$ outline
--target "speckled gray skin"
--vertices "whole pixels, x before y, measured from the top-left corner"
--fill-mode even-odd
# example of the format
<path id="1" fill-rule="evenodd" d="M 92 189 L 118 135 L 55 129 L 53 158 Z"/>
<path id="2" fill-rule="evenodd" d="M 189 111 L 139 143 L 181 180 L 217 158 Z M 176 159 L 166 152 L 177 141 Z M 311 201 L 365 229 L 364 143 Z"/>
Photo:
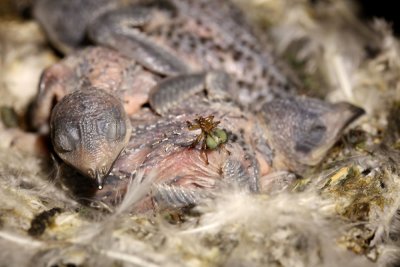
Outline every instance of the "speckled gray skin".
<path id="1" fill-rule="evenodd" d="M 64 38 L 70 36 L 84 36 L 86 32 L 92 40 L 112 48 L 89 48 L 73 54 L 58 64 L 49 68 L 43 75 L 39 94 L 34 106 L 34 124 L 46 133 L 46 124 L 54 98 L 58 101 L 73 91 L 78 95 L 94 87 L 109 91 L 122 101 L 123 106 L 130 119 L 132 131 L 129 143 L 118 158 L 107 156 L 107 162 L 112 166 L 105 180 L 104 189 L 94 192 L 93 198 L 112 203 L 117 202 L 124 194 L 128 181 L 140 171 L 144 172 L 146 178 L 153 168 L 158 171 L 153 191 L 138 209 L 143 210 L 150 209 L 155 202 L 177 207 L 196 203 L 199 197 L 223 184 L 233 183 L 252 191 L 265 190 L 265 176 L 273 170 L 285 170 L 300 172 L 307 166 L 317 164 L 340 135 L 344 127 L 362 114 L 361 110 L 348 104 L 328 104 L 318 100 L 288 95 L 286 91 L 291 87 L 287 77 L 279 72 L 270 53 L 264 48 L 262 40 L 257 39 L 236 9 L 224 1 L 202 0 L 185 1 L 173 0 L 154 9 L 152 5 L 130 6 L 120 9 L 121 5 L 114 2 L 100 12 L 97 6 L 89 5 L 82 8 L 83 1 L 69 0 L 60 5 L 77 21 L 86 22 L 75 27 L 70 26 L 62 33 Z M 202 160 L 200 145 L 192 149 L 191 145 L 199 132 L 189 131 L 186 121 L 192 121 L 199 116 L 214 115 L 221 128 L 228 132 L 228 141 L 225 146 L 208 152 L 209 165 Z M 48 5 L 49 0 L 38 0 L 35 13 L 56 45 L 62 41 L 61 33 L 48 25 L 58 25 L 60 11 L 56 6 Z M 66 42 L 71 49 L 82 43 L 78 39 L 70 37 L 71 42 Z M 97 15 L 82 19 L 87 12 L 79 11 L 87 8 Z M 151 109 L 141 106 L 149 102 Z M 70 163 L 80 170 L 89 166 L 76 166 Z M 82 134 L 79 142 L 85 142 Z M 63 5 L 72 5 L 70 10 Z M 103 112 L 100 105 L 97 113 Z M 92 153 L 90 148 L 83 153 Z"/>
<path id="2" fill-rule="evenodd" d="M 113 163 L 113 159 L 117 158 L 128 142 L 131 134 L 131 129 L 130 122 L 121 102 L 120 99 L 105 91 L 94 87 L 90 87 L 85 90 L 76 91 L 64 97 L 54 108 L 51 115 L 50 124 L 50 133 L 54 149 L 57 153 L 65 162 L 79 170 L 83 174 L 97 181 L 101 190 L 103 183 L 103 179 L 109 172 Z"/>
<path id="3" fill-rule="evenodd" d="M 277 61 L 268 48 L 269 46 L 262 34 L 258 34 L 250 27 L 241 13 L 229 1 L 217 0 L 188 0 L 131 1 L 132 2 L 143 2 L 148 4 L 125 4 L 129 1 L 103 0 L 99 3 L 95 0 L 84 1 L 78 0 L 59 0 L 56 5 L 53 0 L 38 0 L 35 7 L 35 16 L 42 25 L 55 46 L 65 51 L 64 46 L 68 47 L 67 51 L 81 46 L 85 40 L 90 39 L 94 43 L 112 47 L 151 70 L 168 76 L 207 70 L 225 70 L 239 85 L 237 93 L 241 104 L 253 108 L 260 108 L 264 100 L 271 100 L 277 95 L 285 95 L 287 91 L 295 91 L 293 87 L 285 74 L 277 66 Z"/>

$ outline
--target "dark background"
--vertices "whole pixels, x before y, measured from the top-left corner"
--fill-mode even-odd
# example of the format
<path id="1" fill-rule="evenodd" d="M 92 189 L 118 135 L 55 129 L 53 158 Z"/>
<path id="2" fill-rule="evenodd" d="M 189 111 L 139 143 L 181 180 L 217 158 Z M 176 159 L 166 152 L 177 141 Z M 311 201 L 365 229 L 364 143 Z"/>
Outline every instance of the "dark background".
<path id="1" fill-rule="evenodd" d="M 370 21 L 374 18 L 383 18 L 387 21 L 392 24 L 394 31 L 397 36 L 400 36 L 400 9 L 396 7 L 400 1 L 392 0 L 346 0 L 349 1 L 355 1 L 359 4 L 360 8 L 360 13 L 361 17 L 365 19 L 366 22 Z M 27 17 L 31 16 L 30 15 L 30 8 L 29 8 L 34 0 L 0 0 L 0 17 L 13 11 L 16 13 L 22 14 Z M 308 0 L 315 3 L 326 1 L 336 1 L 334 0 Z"/>
<path id="2" fill-rule="evenodd" d="M 384 18 L 387 22 L 391 23 L 395 34 L 398 36 L 400 35 L 400 8 L 396 7 L 400 5 L 400 1 L 392 0 L 356 0 L 360 5 L 360 10 L 362 18 L 366 20 L 370 20 L 374 18 Z M 351 1 L 353 0 L 348 0 Z"/>

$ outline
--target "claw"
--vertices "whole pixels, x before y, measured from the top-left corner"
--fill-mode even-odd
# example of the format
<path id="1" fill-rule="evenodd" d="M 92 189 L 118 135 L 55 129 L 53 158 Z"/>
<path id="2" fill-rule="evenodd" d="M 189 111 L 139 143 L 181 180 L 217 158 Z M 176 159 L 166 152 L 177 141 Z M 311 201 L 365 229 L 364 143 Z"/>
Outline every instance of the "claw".
<path id="1" fill-rule="evenodd" d="M 98 170 L 96 173 L 96 180 L 97 186 L 99 190 L 102 190 L 104 182 L 104 177 Z"/>

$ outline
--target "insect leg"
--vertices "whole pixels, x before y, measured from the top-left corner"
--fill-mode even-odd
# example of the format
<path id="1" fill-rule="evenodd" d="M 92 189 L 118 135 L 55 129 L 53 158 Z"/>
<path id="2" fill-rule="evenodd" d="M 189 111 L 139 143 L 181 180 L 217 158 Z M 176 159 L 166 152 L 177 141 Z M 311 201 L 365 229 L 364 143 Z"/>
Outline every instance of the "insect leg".
<path id="1" fill-rule="evenodd" d="M 202 155 L 204 156 L 206 165 L 210 164 L 209 163 L 208 159 L 207 148 L 206 137 L 204 137 L 202 145 L 201 150 Z"/>

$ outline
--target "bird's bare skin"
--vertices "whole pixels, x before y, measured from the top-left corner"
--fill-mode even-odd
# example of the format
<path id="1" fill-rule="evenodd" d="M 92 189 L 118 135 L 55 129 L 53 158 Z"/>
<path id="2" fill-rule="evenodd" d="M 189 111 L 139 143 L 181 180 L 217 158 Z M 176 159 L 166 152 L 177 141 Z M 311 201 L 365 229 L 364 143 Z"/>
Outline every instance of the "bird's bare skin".
<path id="1" fill-rule="evenodd" d="M 128 181 L 141 171 L 148 177 L 153 169 L 158 170 L 154 192 L 141 204 L 144 210 L 156 202 L 177 207 L 193 204 L 208 190 L 219 188 L 220 184 L 236 184 L 251 191 L 259 191 L 265 183 L 262 178 L 274 170 L 302 171 L 308 166 L 319 163 L 347 125 L 362 114 L 362 110 L 346 103 L 330 104 L 319 100 L 289 95 L 286 90 L 293 88 L 288 78 L 277 68 L 273 57 L 261 44 L 236 10 L 221 1 L 202 0 L 190 1 L 171 0 L 165 5 L 123 5 L 117 1 L 103 0 L 104 5 L 95 5 L 93 1 L 68 0 L 53 6 L 49 0 L 38 0 L 35 10 L 36 16 L 42 23 L 53 44 L 66 52 L 81 46 L 86 35 L 94 43 L 109 47 L 91 47 L 72 53 L 59 63 L 46 70 L 42 77 L 38 96 L 34 103 L 33 120 L 35 127 L 45 133 L 49 131 L 48 123 L 51 115 L 50 127 L 55 150 L 63 160 L 85 175 L 99 180 L 97 186 L 105 188 L 95 191 L 93 198 L 114 204 L 124 194 Z M 223 148 L 211 149 L 198 140 L 204 129 L 195 130 L 187 124 L 211 115 L 218 123 L 218 127 L 228 135 Z M 116 130 L 124 127 L 115 127 L 111 132 L 119 134 L 112 144 L 107 133 L 89 125 L 97 125 L 97 117 L 92 115 L 101 114 L 101 121 L 116 122 L 108 125 L 125 125 L 126 132 Z M 69 118 L 57 115 L 57 111 L 80 110 L 82 103 L 93 103 L 91 116 L 96 118 L 89 122 L 78 114 Z M 76 26 L 70 17 L 69 25 L 60 19 L 60 6 L 80 23 Z M 64 149 L 57 144 L 61 140 L 79 150 Z M 65 131 L 74 141 L 66 140 L 57 133 Z M 71 132 L 67 121 L 80 131 Z M 65 26 L 62 34 L 54 25 Z M 125 111 L 117 116 L 109 110 Z M 205 149 L 207 154 L 207 165 L 204 160 Z M 100 159 L 92 157 L 97 154 L 101 155 Z"/>
<path id="2" fill-rule="evenodd" d="M 286 95 L 287 91 L 295 91 L 293 83 L 296 79 L 282 71 L 282 63 L 277 60 L 269 48 L 269 44 L 265 39 L 265 35 L 261 34 L 248 23 L 245 17 L 230 1 L 218 0 L 152 0 L 130 1 L 108 0 L 60 0 L 56 2 L 51 0 L 37 0 L 34 9 L 35 18 L 40 22 L 53 45 L 63 52 L 68 53 L 83 46 L 88 40 L 94 44 L 106 46 L 118 51 L 125 56 L 134 60 L 151 71 L 169 77 L 185 73 L 193 73 L 214 70 L 224 70 L 239 86 L 235 92 L 241 104 L 259 109 L 264 101 L 273 99 L 277 95 Z"/>
<path id="3" fill-rule="evenodd" d="M 88 118 L 94 119 L 105 113 L 101 120 L 115 121 L 129 129 L 129 122 L 126 121 L 126 117 L 138 111 L 144 103 L 149 102 L 154 112 L 163 115 L 167 113 L 170 108 L 189 98 L 194 94 L 207 91 L 209 99 L 223 99 L 228 98 L 230 87 L 225 73 L 217 71 L 180 75 L 166 79 L 156 73 L 145 69 L 134 61 L 126 58 L 116 51 L 100 47 L 92 47 L 78 52 L 46 70 L 42 76 L 39 93 L 34 103 L 32 120 L 33 126 L 43 133 L 47 133 L 50 124 L 52 141 L 56 145 L 56 138 L 60 139 L 56 130 L 72 123 L 69 117 L 62 115 L 66 113 L 81 123 L 97 124 Z M 73 126 L 80 129 L 74 142 L 80 141 L 79 147 L 85 148 L 75 153 L 61 149 L 60 146 L 54 146 L 54 150 L 64 161 L 78 169 L 81 173 L 99 181 L 98 187 L 102 187 L 101 181 L 110 170 L 112 165 L 129 138 L 130 132 L 124 133 L 126 138 L 114 140 L 110 145 L 99 132 L 98 128 L 87 125 Z M 97 110 L 100 108 L 82 108 L 83 103 L 94 106 L 98 103 L 104 103 L 104 110 Z M 124 114 L 119 115 L 120 119 L 113 117 L 111 110 L 118 111 L 123 110 Z M 75 101 L 69 101 L 70 94 L 74 96 Z M 112 101 L 106 101 L 107 97 L 113 97 Z M 69 112 L 80 111 L 73 116 Z M 107 152 L 100 156 L 100 151 Z M 54 102 L 58 103 L 53 109 Z M 52 116 L 50 122 L 49 119 L 52 111 Z M 69 129 L 63 129 L 64 133 Z M 103 144 L 98 140 L 104 140 Z"/>

